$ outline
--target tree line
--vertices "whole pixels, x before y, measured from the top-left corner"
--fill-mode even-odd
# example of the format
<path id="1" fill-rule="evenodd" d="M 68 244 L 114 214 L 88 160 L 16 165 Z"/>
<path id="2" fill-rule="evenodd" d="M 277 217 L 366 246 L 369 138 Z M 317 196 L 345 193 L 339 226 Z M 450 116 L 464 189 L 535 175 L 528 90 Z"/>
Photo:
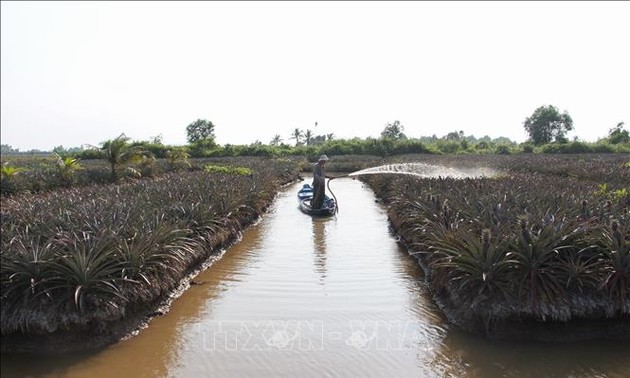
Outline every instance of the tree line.
<path id="1" fill-rule="evenodd" d="M 525 142 L 518 144 L 507 138 L 498 138 L 466 136 L 463 131 L 452 131 L 441 137 L 434 135 L 429 137 L 409 138 L 404 132 L 404 127 L 399 120 L 387 123 L 378 138 L 368 138 L 336 139 L 333 133 L 318 135 L 312 130 L 296 128 L 292 131 L 287 144 L 278 133 L 266 144 L 256 141 L 248 145 L 218 145 L 215 140 L 215 126 L 210 120 L 198 119 L 186 127 L 188 145 L 182 146 L 171 146 L 162 144 L 161 137 L 156 137 L 151 140 L 131 142 L 126 136 L 122 139 L 136 150 L 141 148 L 158 158 L 166 158 L 168 154 L 185 154 L 190 157 L 247 156 L 258 156 L 315 155 L 319 153 L 337 154 L 359 154 L 383 156 L 404 153 L 495 153 L 500 154 L 522 152 L 572 153 L 593 152 L 630 152 L 630 132 L 626 130 L 624 122 L 620 122 L 609 130 L 608 136 L 595 143 L 579 142 L 576 137 L 571 143 L 567 137 L 567 133 L 573 130 L 573 120 L 567 111 L 561 112 L 554 105 L 542 105 L 523 121 L 523 126 L 530 138 Z M 65 156 L 71 156 L 84 159 L 103 158 L 108 146 L 114 143 L 113 139 L 101 143 L 101 147 L 79 148 L 66 149 L 62 146 L 56 147 L 53 152 Z M 3 143 L 1 153 L 5 155 L 21 152 Z M 32 150 L 27 153 L 45 153 L 44 151 Z"/>

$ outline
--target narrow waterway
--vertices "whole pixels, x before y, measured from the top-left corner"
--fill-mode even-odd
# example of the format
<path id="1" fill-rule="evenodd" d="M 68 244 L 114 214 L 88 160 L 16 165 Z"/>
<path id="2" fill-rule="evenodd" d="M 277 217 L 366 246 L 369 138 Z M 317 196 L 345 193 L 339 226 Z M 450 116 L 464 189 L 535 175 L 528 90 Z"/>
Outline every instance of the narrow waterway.
<path id="1" fill-rule="evenodd" d="M 461 332 L 447 325 L 429 298 L 421 270 L 389 233 L 385 209 L 375 202 L 374 194 L 358 181 L 349 178 L 334 180 L 331 185 L 341 205 L 337 217 L 314 219 L 297 210 L 296 192 L 303 183 L 294 184 L 279 194 L 270 212 L 255 226 L 244 232 L 242 240 L 226 252 L 222 258 L 195 278 L 196 284 L 175 301 L 169 313 L 155 319 L 137 336 L 100 351 L 53 357 L 2 355 L 2 377 L 263 377 L 497 377 L 621 377 L 630 375 L 630 351 L 627 343 L 602 341 L 555 345 L 539 343 L 491 342 Z"/>

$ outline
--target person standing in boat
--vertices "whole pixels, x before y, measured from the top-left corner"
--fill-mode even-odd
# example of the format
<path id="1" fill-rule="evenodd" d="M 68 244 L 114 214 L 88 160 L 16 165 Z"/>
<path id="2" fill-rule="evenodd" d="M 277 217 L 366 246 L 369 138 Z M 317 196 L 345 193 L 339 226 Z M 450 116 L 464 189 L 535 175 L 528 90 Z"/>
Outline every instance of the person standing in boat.
<path id="1" fill-rule="evenodd" d="M 334 177 L 327 176 L 325 170 L 325 165 L 329 158 L 325 155 L 321 155 L 315 165 L 313 172 L 313 181 L 312 185 L 313 189 L 313 197 L 311 203 L 311 207 L 314 209 L 319 209 L 322 207 L 325 197 L 325 178 L 331 179 Z"/>

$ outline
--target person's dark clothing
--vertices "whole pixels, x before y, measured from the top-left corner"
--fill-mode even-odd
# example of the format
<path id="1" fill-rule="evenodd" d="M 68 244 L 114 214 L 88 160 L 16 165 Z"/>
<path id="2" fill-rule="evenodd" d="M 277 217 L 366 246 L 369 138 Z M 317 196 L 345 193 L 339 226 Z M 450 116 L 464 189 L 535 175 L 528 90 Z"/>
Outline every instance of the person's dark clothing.
<path id="1" fill-rule="evenodd" d="M 326 178 L 325 170 L 323 165 L 319 163 L 315 165 L 313 173 L 313 184 L 312 184 L 314 192 L 313 198 L 311 202 L 311 207 L 314 209 L 319 209 L 322 207 L 325 197 L 325 176 Z"/>

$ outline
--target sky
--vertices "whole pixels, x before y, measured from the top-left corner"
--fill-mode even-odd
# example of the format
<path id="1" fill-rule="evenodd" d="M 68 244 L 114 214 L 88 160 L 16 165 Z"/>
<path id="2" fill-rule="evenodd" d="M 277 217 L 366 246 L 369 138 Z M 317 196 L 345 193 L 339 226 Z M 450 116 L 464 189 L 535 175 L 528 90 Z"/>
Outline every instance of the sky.
<path id="1" fill-rule="evenodd" d="M 133 140 L 149 140 L 159 136 L 166 145 L 186 145 L 186 126 L 199 118 L 213 122 L 218 144 L 269 143 L 276 134 L 287 144 L 294 128 L 309 129 L 316 135 L 333 134 L 336 139 L 378 137 L 388 123 L 399 120 L 407 137 L 443 136 L 455 130 L 479 137 L 506 137 L 520 143 L 528 139 L 522 122 L 540 106 L 551 105 L 572 115 L 574 129 L 566 136 L 589 142 L 602 138 L 621 121 L 630 127 L 630 2 L 467 2 L 297 2 L 33 2 L 1 1 L 1 110 L 1 142 L 24 151 L 32 149 L 49 150 L 60 145 L 66 148 L 100 144 L 123 133 Z"/>

